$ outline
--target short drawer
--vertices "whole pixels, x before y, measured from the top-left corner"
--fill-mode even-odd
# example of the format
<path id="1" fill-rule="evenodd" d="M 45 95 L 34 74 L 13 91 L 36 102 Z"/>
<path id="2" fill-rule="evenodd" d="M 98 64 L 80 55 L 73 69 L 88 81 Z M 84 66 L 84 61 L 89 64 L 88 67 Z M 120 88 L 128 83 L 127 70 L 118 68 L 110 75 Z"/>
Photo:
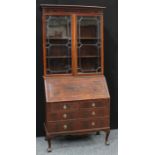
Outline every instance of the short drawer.
<path id="1" fill-rule="evenodd" d="M 105 101 L 81 101 L 83 102 L 79 102 L 79 108 L 83 109 L 84 108 L 102 108 L 107 106 L 107 102 Z"/>
<path id="2" fill-rule="evenodd" d="M 76 119 L 78 116 L 78 112 L 76 111 L 60 111 L 54 112 L 54 111 L 51 113 L 47 113 L 47 121 L 54 121 L 61 120 Z"/>
<path id="3" fill-rule="evenodd" d="M 51 121 L 64 120 L 72 119 L 83 118 L 88 118 L 101 117 L 108 116 L 109 112 L 108 112 L 107 108 L 92 108 L 88 110 L 86 110 L 84 109 L 76 111 L 62 111 L 54 112 L 54 110 L 51 114 L 50 112 L 48 113 L 47 114 L 47 121 Z"/>
<path id="4" fill-rule="evenodd" d="M 61 110 L 65 111 L 70 110 L 77 110 L 78 108 L 78 103 L 74 102 L 63 102 L 61 103 L 48 103 L 46 104 L 47 110 L 47 112 L 61 111 Z"/>
<path id="5" fill-rule="evenodd" d="M 90 118 L 101 117 L 105 117 L 109 115 L 109 112 L 107 108 L 92 108 L 88 110 L 83 109 L 85 110 L 81 109 L 83 110 L 79 110 L 78 115 L 79 118 Z"/>
<path id="6" fill-rule="evenodd" d="M 47 123 L 47 130 L 50 132 L 66 132 L 79 130 L 90 129 L 102 128 L 109 127 L 109 118 L 107 117 L 103 118 L 97 119 L 81 119 L 64 121 L 60 121 Z"/>
<path id="7" fill-rule="evenodd" d="M 109 127 L 109 117 L 104 117 L 106 118 L 95 118 L 87 120 L 82 120 L 80 123 L 80 129 L 89 129 L 102 128 Z"/>
<path id="8" fill-rule="evenodd" d="M 47 126 L 47 130 L 50 132 L 60 132 L 65 131 L 63 132 L 70 131 L 76 130 L 77 126 L 76 128 L 77 124 L 76 125 L 74 121 L 56 121 L 58 122 L 49 123 L 48 121 Z"/>

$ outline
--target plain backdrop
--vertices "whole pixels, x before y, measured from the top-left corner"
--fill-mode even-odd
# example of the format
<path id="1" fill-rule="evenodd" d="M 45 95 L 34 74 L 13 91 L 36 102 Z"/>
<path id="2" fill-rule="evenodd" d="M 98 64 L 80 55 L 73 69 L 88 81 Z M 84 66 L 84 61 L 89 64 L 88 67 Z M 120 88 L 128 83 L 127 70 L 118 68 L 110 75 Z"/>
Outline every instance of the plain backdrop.
<path id="1" fill-rule="evenodd" d="M 41 17 L 41 11 L 40 4 L 44 4 L 42 3 L 49 4 L 63 4 L 82 5 L 106 6 L 107 7 L 104 11 L 104 36 L 105 42 L 104 40 L 105 58 L 104 56 L 105 61 L 104 66 L 105 64 L 105 75 L 107 80 L 111 98 L 111 122 L 110 124 L 112 129 L 117 129 L 118 125 L 118 7 L 117 0 L 84 0 L 86 1 L 80 0 L 76 1 L 66 0 L 37 0 L 36 7 L 36 42 L 36 75 L 36 94 L 36 128 L 36 132 L 37 136 L 43 136 L 44 134 L 44 129 L 43 125 L 45 117 L 45 104 L 44 106 L 45 98 L 44 90 L 43 77 L 42 79 L 43 73 L 43 68 L 42 39 Z"/>

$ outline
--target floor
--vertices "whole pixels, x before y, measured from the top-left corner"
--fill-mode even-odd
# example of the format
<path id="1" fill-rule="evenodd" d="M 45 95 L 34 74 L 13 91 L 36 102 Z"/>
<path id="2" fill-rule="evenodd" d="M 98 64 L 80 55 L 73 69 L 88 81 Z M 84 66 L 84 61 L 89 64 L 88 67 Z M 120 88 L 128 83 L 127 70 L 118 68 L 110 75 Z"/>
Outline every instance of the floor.
<path id="1" fill-rule="evenodd" d="M 116 130 L 111 130 L 110 136 L 109 137 L 110 145 L 108 145 L 108 146 L 104 144 L 105 133 L 104 132 L 100 132 L 100 135 L 95 135 L 95 134 L 83 136 L 81 137 L 70 136 L 64 137 L 58 137 L 52 140 L 52 145 L 53 151 L 49 153 L 47 153 L 47 143 L 44 139 L 44 137 L 42 137 L 36 138 L 36 155 L 47 155 L 45 154 L 52 155 L 118 155 L 118 131 Z"/>

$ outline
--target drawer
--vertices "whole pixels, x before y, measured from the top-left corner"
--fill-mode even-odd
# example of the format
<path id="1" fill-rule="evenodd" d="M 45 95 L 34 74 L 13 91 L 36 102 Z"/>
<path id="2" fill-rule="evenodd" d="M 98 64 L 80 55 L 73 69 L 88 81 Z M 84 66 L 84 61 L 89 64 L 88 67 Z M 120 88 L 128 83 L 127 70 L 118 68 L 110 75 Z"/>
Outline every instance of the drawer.
<path id="1" fill-rule="evenodd" d="M 72 119 L 83 118 L 99 117 L 108 116 L 109 114 L 107 109 L 105 108 L 92 108 L 88 110 L 83 109 L 78 111 L 63 111 L 59 112 L 59 111 L 57 112 L 47 113 L 47 121 L 51 121 L 64 120 Z"/>
<path id="2" fill-rule="evenodd" d="M 99 117 L 103 117 L 108 116 L 109 112 L 108 112 L 107 108 L 92 108 L 88 110 L 82 110 L 84 109 L 80 110 L 79 109 L 78 116 L 80 118 L 90 118 L 93 117 L 91 118 Z"/>
<path id="3" fill-rule="evenodd" d="M 54 111 L 51 113 L 47 113 L 47 121 L 52 121 L 63 120 L 72 119 L 76 119 L 78 116 L 78 112 L 76 111 L 60 111 L 54 112 Z"/>
<path id="4" fill-rule="evenodd" d="M 58 121 L 56 122 L 51 122 L 53 123 L 49 122 L 51 123 L 48 122 L 47 124 L 47 128 L 48 132 L 60 132 L 65 131 L 63 132 L 67 131 L 71 131 L 76 130 L 79 125 L 74 121 Z"/>
<path id="5" fill-rule="evenodd" d="M 46 104 L 47 108 L 46 106 L 47 110 L 47 112 L 59 111 L 63 110 L 64 111 L 70 110 L 74 110 L 78 109 L 78 103 L 76 102 L 62 102 L 60 103 L 48 103 Z"/>
<path id="6" fill-rule="evenodd" d="M 102 128 L 109 127 L 109 117 L 105 117 L 105 118 L 86 119 L 69 120 L 67 121 L 60 121 L 47 123 L 47 130 L 50 132 L 63 132 L 74 131 L 78 130 L 91 129 Z"/>
<path id="7" fill-rule="evenodd" d="M 80 123 L 80 129 L 91 129 L 100 128 L 104 128 L 109 126 L 109 117 L 104 117 L 106 118 L 95 118 L 87 120 L 82 120 Z"/>
<path id="8" fill-rule="evenodd" d="M 108 105 L 106 101 L 83 101 L 79 102 L 79 108 L 83 108 L 81 109 L 86 108 L 99 108 L 106 107 Z"/>

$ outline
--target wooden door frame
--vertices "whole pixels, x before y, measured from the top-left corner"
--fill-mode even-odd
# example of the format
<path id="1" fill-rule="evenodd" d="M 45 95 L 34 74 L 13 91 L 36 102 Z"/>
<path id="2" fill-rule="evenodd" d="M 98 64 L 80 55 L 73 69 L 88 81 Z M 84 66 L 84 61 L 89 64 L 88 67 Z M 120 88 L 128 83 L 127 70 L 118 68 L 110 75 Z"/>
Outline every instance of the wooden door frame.
<path id="1" fill-rule="evenodd" d="M 46 14 L 43 10 L 42 19 L 42 30 L 43 36 L 42 34 L 43 48 L 43 67 L 44 71 L 43 72 L 45 77 L 48 76 L 79 76 L 96 75 L 103 75 L 104 73 L 104 19 L 103 15 L 99 14 L 87 13 L 68 13 L 70 12 L 64 13 L 66 12 L 62 13 L 58 12 L 54 13 L 55 12 Z M 72 72 L 69 74 L 47 74 L 46 69 L 47 71 L 46 54 L 46 16 L 50 16 L 48 15 L 53 16 L 70 16 L 71 18 L 71 51 L 72 61 L 71 59 L 72 65 L 71 63 Z M 101 72 L 97 73 L 78 73 L 77 68 L 78 68 L 77 63 L 78 63 L 77 48 L 77 17 L 80 16 L 98 16 L 100 17 L 100 21 L 101 43 L 101 50 L 100 48 L 101 56 Z"/>
<path id="2" fill-rule="evenodd" d="M 78 67 L 77 65 L 76 67 L 76 74 L 74 75 L 78 76 L 82 76 L 93 75 L 104 75 L 104 22 L 103 18 L 104 19 L 103 15 L 99 14 L 95 14 L 81 13 L 76 13 L 76 18 L 79 16 L 92 16 L 96 17 L 96 16 L 100 17 L 100 29 L 101 37 L 100 35 L 101 43 L 101 50 L 100 48 L 101 56 L 101 61 L 100 59 L 101 63 L 101 72 L 97 73 L 78 73 L 77 69 Z M 73 60 L 77 61 L 76 64 L 77 64 L 78 60 L 77 49 L 77 45 L 76 48 L 76 59 Z M 76 37 L 77 35 L 77 24 L 74 25 L 76 25 L 76 31 L 72 33 L 76 33 Z M 76 38 L 76 45 L 77 43 L 77 36 Z M 77 23 L 77 19 L 76 22 Z"/>

